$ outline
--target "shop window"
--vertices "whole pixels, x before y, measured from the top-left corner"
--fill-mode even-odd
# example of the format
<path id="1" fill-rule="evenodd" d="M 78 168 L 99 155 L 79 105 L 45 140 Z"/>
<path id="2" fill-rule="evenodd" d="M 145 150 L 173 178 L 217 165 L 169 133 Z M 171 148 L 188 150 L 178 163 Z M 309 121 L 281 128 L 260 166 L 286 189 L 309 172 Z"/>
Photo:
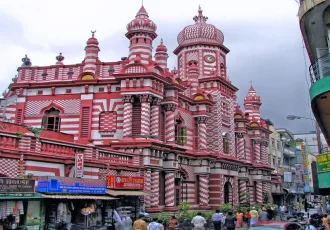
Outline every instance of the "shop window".
<path id="1" fill-rule="evenodd" d="M 176 120 L 175 125 L 175 140 L 178 145 L 183 145 L 187 143 L 187 132 L 186 128 L 182 126 L 182 121 L 180 120 Z"/>
<path id="2" fill-rule="evenodd" d="M 226 154 L 230 153 L 229 152 L 229 141 L 227 137 L 223 137 L 223 152 Z"/>
<path id="3" fill-rule="evenodd" d="M 56 108 L 52 108 L 46 111 L 44 116 L 42 120 L 42 127 L 43 129 L 52 131 L 59 132 L 60 130 L 60 117 L 59 115 L 60 111 L 55 109 Z"/>

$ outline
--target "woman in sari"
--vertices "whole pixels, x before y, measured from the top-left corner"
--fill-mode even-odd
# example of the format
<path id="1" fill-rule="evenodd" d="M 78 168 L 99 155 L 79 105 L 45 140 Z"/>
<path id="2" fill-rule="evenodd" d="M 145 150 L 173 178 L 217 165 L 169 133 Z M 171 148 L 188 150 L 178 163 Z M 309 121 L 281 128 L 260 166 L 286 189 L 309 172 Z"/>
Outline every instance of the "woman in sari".
<path id="1" fill-rule="evenodd" d="M 173 230 L 178 227 L 178 223 L 179 225 L 178 221 L 175 216 L 171 216 L 169 222 L 168 230 Z"/>
<path id="2" fill-rule="evenodd" d="M 239 210 L 236 214 L 236 220 L 237 218 L 236 227 L 240 228 L 243 227 L 243 213 Z"/>

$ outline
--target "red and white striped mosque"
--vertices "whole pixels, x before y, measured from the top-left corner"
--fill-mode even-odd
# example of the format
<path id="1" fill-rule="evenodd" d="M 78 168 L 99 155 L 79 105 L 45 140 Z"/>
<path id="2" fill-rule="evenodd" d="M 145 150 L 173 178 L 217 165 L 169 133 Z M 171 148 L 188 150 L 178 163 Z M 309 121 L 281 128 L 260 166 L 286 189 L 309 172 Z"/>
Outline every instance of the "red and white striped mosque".
<path id="1" fill-rule="evenodd" d="M 128 23 L 126 37 L 129 43 L 128 57 L 119 61 L 107 62 L 99 59 L 99 44 L 94 31 L 88 40 L 85 49 L 85 56 L 81 63 L 65 64 L 63 54 L 56 57 L 56 63 L 48 66 L 33 66 L 30 57 L 26 56 L 22 59 L 23 64 L 18 68 L 18 74 L 4 93 L 5 103 L 1 112 L 6 118 L 8 122 L 2 122 L 0 128 L 0 175 L 11 177 L 32 173 L 34 177 L 43 176 L 73 176 L 75 153 L 83 151 L 85 158 L 84 178 L 103 178 L 108 175 L 144 176 L 145 180 L 145 191 L 154 194 L 143 199 L 145 209 L 150 212 L 167 211 L 175 211 L 180 201 L 187 201 L 196 209 L 216 208 L 225 203 L 236 205 L 243 203 L 263 203 L 263 197 L 271 191 L 271 168 L 268 162 L 268 141 L 270 132 L 266 123 L 260 116 L 261 99 L 252 86 L 244 100 L 244 111 L 241 110 L 236 100 L 237 89 L 228 78 L 226 56 L 230 50 L 224 46 L 224 34 L 213 25 L 207 23 L 207 19 L 200 7 L 193 24 L 185 27 L 177 36 L 178 47 L 173 51 L 177 58 L 177 68 L 170 70 L 167 64 L 168 50 L 162 40 L 153 51 L 153 42 L 157 35 L 157 27 L 142 5 L 132 21 Z M 36 138 L 32 130 L 36 128 L 43 128 L 40 138 Z"/>

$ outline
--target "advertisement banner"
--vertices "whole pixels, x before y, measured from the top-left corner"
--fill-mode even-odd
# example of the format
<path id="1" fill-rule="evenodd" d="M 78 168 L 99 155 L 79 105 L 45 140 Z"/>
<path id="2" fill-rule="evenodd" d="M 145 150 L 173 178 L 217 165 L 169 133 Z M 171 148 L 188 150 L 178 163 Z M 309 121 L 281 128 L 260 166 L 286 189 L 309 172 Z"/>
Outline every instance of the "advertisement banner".
<path id="1" fill-rule="evenodd" d="M 0 193 L 33 193 L 35 190 L 35 180 L 25 179 L 4 178 L 3 178 L 0 178 Z"/>
<path id="2" fill-rule="evenodd" d="M 106 180 L 107 186 L 107 188 L 114 189 L 129 189 L 140 190 L 144 189 L 144 178 L 142 177 L 138 177 L 120 176 L 107 176 Z"/>
<path id="3" fill-rule="evenodd" d="M 82 178 L 84 173 L 84 154 L 82 153 L 78 153 L 76 154 L 75 163 L 75 177 L 78 178 Z"/>
<path id="4" fill-rule="evenodd" d="M 292 181 L 292 172 L 284 172 L 284 182 L 288 182 L 291 183 Z"/>
<path id="5" fill-rule="evenodd" d="M 330 171 L 330 153 L 324 153 L 324 154 L 316 156 L 317 164 L 317 168 L 318 172 L 325 172 Z"/>
<path id="6" fill-rule="evenodd" d="M 61 177 L 45 176 L 47 177 L 40 176 L 38 180 L 38 186 L 37 191 L 47 193 L 58 193 L 81 194 L 106 194 L 106 184 L 105 180 L 95 179 L 87 179 L 77 178 L 65 177 Z"/>

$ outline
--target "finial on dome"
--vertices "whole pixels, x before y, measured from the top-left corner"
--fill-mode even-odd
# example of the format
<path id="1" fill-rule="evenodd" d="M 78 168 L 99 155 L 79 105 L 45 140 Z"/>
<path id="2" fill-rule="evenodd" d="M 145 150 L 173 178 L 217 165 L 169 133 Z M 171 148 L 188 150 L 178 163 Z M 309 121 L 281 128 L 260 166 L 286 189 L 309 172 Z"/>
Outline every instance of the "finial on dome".
<path id="1" fill-rule="evenodd" d="M 163 45 L 163 39 L 161 37 L 161 45 Z"/>
<path id="2" fill-rule="evenodd" d="M 25 66 L 30 67 L 32 64 L 30 60 L 30 58 L 28 58 L 27 53 L 24 58 L 21 59 L 23 63 L 22 66 Z"/>
<path id="3" fill-rule="evenodd" d="M 199 4 L 198 13 L 202 13 L 203 11 L 200 5 Z"/>
<path id="4" fill-rule="evenodd" d="M 92 31 L 91 30 L 92 35 L 93 39 L 96 32 L 96 30 Z"/>
<path id="5" fill-rule="evenodd" d="M 59 53 L 58 57 L 57 55 L 56 58 L 57 62 L 55 63 L 58 65 L 63 65 L 63 62 L 61 62 L 65 59 L 63 55 L 62 57 L 62 53 Z"/>

